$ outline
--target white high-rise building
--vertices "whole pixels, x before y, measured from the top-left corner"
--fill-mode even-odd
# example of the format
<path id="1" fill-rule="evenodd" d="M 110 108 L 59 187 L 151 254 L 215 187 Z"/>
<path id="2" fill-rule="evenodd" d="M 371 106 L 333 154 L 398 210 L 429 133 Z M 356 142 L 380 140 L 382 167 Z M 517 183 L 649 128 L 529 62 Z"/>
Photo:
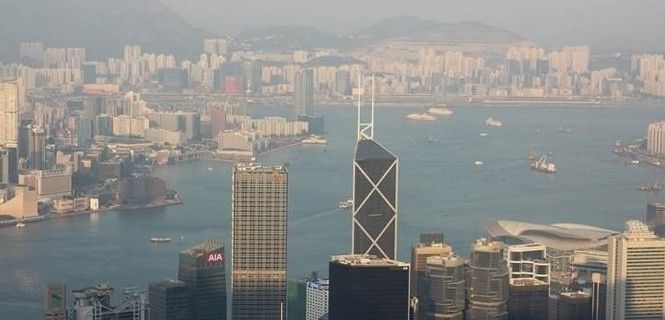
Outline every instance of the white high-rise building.
<path id="1" fill-rule="evenodd" d="M 665 156 L 665 121 L 661 121 L 659 122 L 651 123 L 648 125 L 647 136 L 647 152 L 651 155 L 661 156 Z"/>
<path id="2" fill-rule="evenodd" d="M 0 145 L 15 146 L 18 142 L 18 136 L 19 118 L 18 109 L 18 84 L 15 82 L 2 82 L 0 85 Z"/>
<path id="3" fill-rule="evenodd" d="M 606 318 L 617 320 L 646 319 L 665 319 L 665 239 L 660 238 L 648 229 L 648 226 L 640 221 L 634 220 L 626 222 L 626 232 L 611 238 L 608 250 L 609 255 L 607 281 Z"/>
<path id="4" fill-rule="evenodd" d="M 329 279 L 311 279 L 306 281 L 306 320 L 319 320 L 320 318 L 328 313 Z"/>

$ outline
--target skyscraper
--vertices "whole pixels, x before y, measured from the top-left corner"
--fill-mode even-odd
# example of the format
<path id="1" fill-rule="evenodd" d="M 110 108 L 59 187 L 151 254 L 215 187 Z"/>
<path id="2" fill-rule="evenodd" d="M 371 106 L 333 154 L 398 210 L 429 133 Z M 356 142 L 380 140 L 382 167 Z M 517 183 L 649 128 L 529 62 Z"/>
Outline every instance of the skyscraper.
<path id="1" fill-rule="evenodd" d="M 215 240 L 207 240 L 207 241 L 181 252 L 180 257 L 178 275 L 178 280 L 182 281 L 187 284 L 190 294 L 190 313 L 188 319 L 196 320 L 211 319 L 222 320 L 226 319 L 226 315 L 227 309 L 225 263 L 226 259 L 222 242 Z"/>
<path id="2" fill-rule="evenodd" d="M 626 221 L 626 231 L 610 239 L 608 249 L 609 258 L 608 265 L 607 281 L 606 318 L 615 320 L 648 319 L 665 319 L 665 239 L 659 238 L 651 232 L 645 224 L 636 220 Z"/>
<path id="3" fill-rule="evenodd" d="M 509 274 L 507 264 L 504 255 L 504 249 L 502 243 L 498 242 L 491 242 L 485 239 L 479 239 L 473 245 L 471 251 L 469 264 L 468 287 L 468 297 L 469 303 L 467 312 L 467 316 L 471 319 L 507 319 L 507 306 L 509 290 Z"/>
<path id="4" fill-rule="evenodd" d="M 419 287 L 423 293 L 422 298 L 419 298 L 421 315 L 418 319 L 433 320 L 443 319 L 458 320 L 463 320 L 466 298 L 465 264 L 463 259 L 453 255 L 444 257 L 440 256 L 431 256 L 426 259 L 425 282 Z"/>
<path id="5" fill-rule="evenodd" d="M 665 203 L 661 202 L 654 202 L 647 205 L 647 210 L 646 221 L 649 227 L 657 236 L 661 237 L 665 237 Z"/>
<path id="6" fill-rule="evenodd" d="M 18 102 L 18 86 L 17 82 L 1 82 L 0 87 L 0 145 L 11 146 L 15 147 L 18 143 L 18 129 L 19 125 Z"/>
<path id="7" fill-rule="evenodd" d="M 352 241 L 354 254 L 369 254 L 392 260 L 396 257 L 397 243 L 396 239 L 397 227 L 397 193 L 398 159 L 387 150 L 373 140 L 367 139 L 362 139 L 357 142 L 354 163 L 354 195 Z"/>
<path id="8" fill-rule="evenodd" d="M 294 120 L 300 115 L 315 115 L 314 104 L 314 78 L 312 69 L 300 69 L 296 75 L 294 91 L 295 104 L 294 111 Z"/>
<path id="9" fill-rule="evenodd" d="M 255 320 L 285 318 L 287 278 L 287 216 L 288 194 L 288 176 L 286 168 L 279 166 L 270 167 L 253 164 L 239 164 L 234 167 L 233 177 L 232 208 L 232 279 L 233 294 L 232 312 L 234 320 L 250 319 Z"/>
<path id="10" fill-rule="evenodd" d="M 45 166 L 45 159 L 46 137 L 44 129 L 40 126 L 33 125 L 30 132 L 29 147 L 29 164 L 32 169 L 42 170 L 47 169 Z"/>
<path id="11" fill-rule="evenodd" d="M 396 260 L 397 240 L 396 242 L 398 210 L 398 183 L 398 159 L 391 153 L 374 140 L 374 96 L 373 92 L 370 112 L 363 111 L 361 100 L 362 88 L 357 90 L 358 100 L 358 115 L 357 134 L 358 140 L 356 145 L 353 169 L 353 207 L 352 230 L 352 254 L 368 254 L 391 260 Z M 372 92 L 374 89 L 374 81 L 372 77 Z"/>
<path id="12" fill-rule="evenodd" d="M 306 280 L 306 303 L 305 320 L 318 320 L 323 316 L 328 314 L 329 286 L 329 280 L 327 279 L 314 278 Z"/>
<path id="13" fill-rule="evenodd" d="M 508 320 L 515 320 L 529 319 L 533 320 L 548 320 L 549 290 L 549 284 L 535 278 L 514 278 L 510 282 L 508 305 Z"/>
<path id="14" fill-rule="evenodd" d="M 429 257 L 445 257 L 450 255 L 454 252 L 451 247 L 443 243 L 443 235 L 438 236 L 432 235 L 421 235 L 420 243 L 413 246 L 411 252 L 411 280 L 410 284 L 411 288 L 411 294 L 417 297 L 420 302 L 424 301 L 426 283 L 430 278 L 426 276 L 427 261 Z M 424 311 L 422 307 L 419 311 Z"/>
<path id="15" fill-rule="evenodd" d="M 409 319 L 409 264 L 368 255 L 347 255 L 345 256 L 333 256 L 329 266 L 330 285 L 329 302 L 329 320 L 402 320 Z"/>
<path id="16" fill-rule="evenodd" d="M 161 282 L 151 283 L 149 287 L 149 304 L 151 309 L 150 320 L 188 320 L 190 315 L 190 305 L 191 303 L 187 285 L 184 282 L 175 280 L 167 280 Z"/>

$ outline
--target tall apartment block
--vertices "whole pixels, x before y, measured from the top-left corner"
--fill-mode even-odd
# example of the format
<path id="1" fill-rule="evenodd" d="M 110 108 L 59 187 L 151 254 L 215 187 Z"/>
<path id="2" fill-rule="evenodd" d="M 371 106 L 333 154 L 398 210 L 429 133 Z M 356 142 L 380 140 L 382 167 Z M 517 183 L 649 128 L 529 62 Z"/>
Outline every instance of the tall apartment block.
<path id="1" fill-rule="evenodd" d="M 504 254 L 504 248 L 502 242 L 491 242 L 486 239 L 479 239 L 472 245 L 469 264 L 469 270 L 467 286 L 468 306 L 467 313 L 467 317 L 471 319 L 507 319 L 508 314 L 507 309 L 509 290 L 509 272 L 506 260 Z"/>
<path id="2" fill-rule="evenodd" d="M 234 320 L 272 320 L 286 318 L 287 284 L 287 228 L 288 176 L 286 168 L 281 166 L 263 166 L 255 164 L 239 164 L 234 167 L 233 175 L 232 208 L 232 313 Z"/>
<path id="3" fill-rule="evenodd" d="M 647 225 L 637 220 L 627 221 L 625 232 L 612 238 L 609 242 L 608 251 L 609 255 L 607 281 L 606 319 L 616 320 L 647 319 L 665 319 L 665 239 L 660 238 L 650 231 Z"/>

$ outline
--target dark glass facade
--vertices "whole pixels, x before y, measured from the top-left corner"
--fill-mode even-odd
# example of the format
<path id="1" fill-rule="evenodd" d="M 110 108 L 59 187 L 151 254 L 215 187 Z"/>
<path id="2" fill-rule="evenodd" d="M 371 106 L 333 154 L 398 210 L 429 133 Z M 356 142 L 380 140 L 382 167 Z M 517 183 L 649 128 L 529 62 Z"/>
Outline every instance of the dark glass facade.
<path id="1" fill-rule="evenodd" d="M 190 300 L 187 286 L 183 281 L 167 280 L 162 282 L 152 283 L 149 287 L 149 303 L 151 307 L 151 320 L 189 320 Z"/>
<path id="2" fill-rule="evenodd" d="M 352 238 L 353 246 L 353 254 L 368 254 L 392 260 L 396 258 L 397 199 L 398 159 L 384 148 L 372 140 L 359 140 L 356 147 L 354 163 L 354 194 Z"/>
<path id="3" fill-rule="evenodd" d="M 511 283 L 509 291 L 508 314 L 508 319 L 513 320 L 529 319 L 536 320 L 548 320 L 549 285 L 545 282 L 534 279 L 516 279 Z"/>
<path id="4" fill-rule="evenodd" d="M 208 240 L 192 248 L 186 250 L 180 253 L 180 258 L 178 274 L 178 279 L 186 283 L 190 294 L 190 316 L 186 319 L 199 320 L 225 320 L 227 307 L 225 265 L 226 257 L 224 253 L 224 248 L 221 241 Z"/>
<path id="5" fill-rule="evenodd" d="M 404 263 L 374 258 L 360 258 L 360 256 L 346 256 L 342 257 L 334 257 L 329 266 L 330 285 L 329 300 L 329 320 L 402 320 L 409 319 L 409 265 Z"/>

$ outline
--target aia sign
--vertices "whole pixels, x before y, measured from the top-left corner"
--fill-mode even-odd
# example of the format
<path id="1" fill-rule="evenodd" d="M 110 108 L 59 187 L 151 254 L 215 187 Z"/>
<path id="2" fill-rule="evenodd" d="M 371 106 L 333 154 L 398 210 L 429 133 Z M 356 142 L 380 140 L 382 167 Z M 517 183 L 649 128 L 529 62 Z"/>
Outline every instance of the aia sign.
<path id="1" fill-rule="evenodd" d="M 213 253 L 208 256 L 207 261 L 208 263 L 215 262 L 220 262 L 224 260 L 224 257 L 222 253 Z"/>

